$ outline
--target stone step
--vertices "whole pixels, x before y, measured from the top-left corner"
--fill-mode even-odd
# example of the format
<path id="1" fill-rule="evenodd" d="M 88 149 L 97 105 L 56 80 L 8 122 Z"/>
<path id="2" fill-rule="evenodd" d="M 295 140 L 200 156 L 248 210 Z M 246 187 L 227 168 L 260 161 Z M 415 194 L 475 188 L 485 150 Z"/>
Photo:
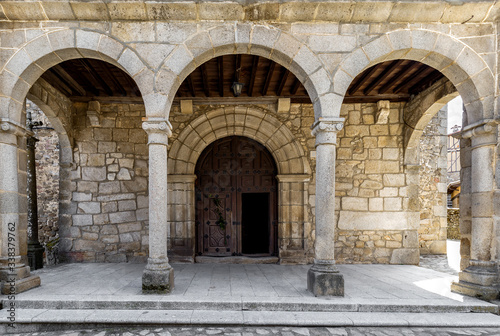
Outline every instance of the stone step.
<path id="1" fill-rule="evenodd" d="M 69 329 L 77 329 L 100 328 L 118 326 L 161 326 L 184 325 L 209 326 L 259 326 L 358 327 L 491 327 L 500 328 L 500 316 L 492 314 L 454 313 L 435 314 L 431 313 L 332 312 L 245 311 L 184 310 L 103 310 L 83 309 L 77 310 L 43 309 L 17 309 L 15 313 L 15 329 L 8 326 L 9 312 L 5 309 L 0 311 L 0 334 L 41 331 L 49 331 Z"/>
<path id="2" fill-rule="evenodd" d="M 49 295 L 37 299 L 21 298 L 16 299 L 16 309 L 55 309 L 76 310 L 95 309 L 118 310 L 179 310 L 254 311 L 311 312 L 372 312 L 427 313 L 499 313 L 499 305 L 473 299 L 471 303 L 458 301 L 431 299 L 385 300 L 358 299 L 354 300 L 343 298 L 335 298 L 322 300 L 312 297 L 293 298 L 231 297 L 226 298 L 216 297 L 194 299 L 190 297 L 184 300 L 167 296 L 124 296 L 120 297 L 112 296 L 86 296 L 70 295 L 62 299 L 55 299 Z M 3 307 L 9 307 L 9 301 L 3 300 Z"/>

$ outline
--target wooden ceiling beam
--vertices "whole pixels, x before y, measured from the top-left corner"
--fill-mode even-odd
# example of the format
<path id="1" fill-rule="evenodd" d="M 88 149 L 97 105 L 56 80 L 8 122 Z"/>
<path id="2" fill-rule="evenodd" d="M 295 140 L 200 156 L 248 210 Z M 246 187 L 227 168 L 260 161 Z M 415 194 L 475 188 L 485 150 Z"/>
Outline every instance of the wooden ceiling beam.
<path id="1" fill-rule="evenodd" d="M 252 97 L 254 88 L 257 71 L 259 62 L 259 56 L 253 56 L 252 62 L 252 66 L 251 71 L 250 80 L 248 88 L 248 96 Z"/>
<path id="2" fill-rule="evenodd" d="M 266 78 L 263 86 L 262 93 L 263 96 L 266 96 L 268 91 L 271 80 L 272 77 L 275 69 L 276 63 L 273 61 L 271 61 L 269 66 Z"/>
<path id="3" fill-rule="evenodd" d="M 301 83 L 298 78 L 295 78 L 295 80 L 290 91 L 291 94 L 294 95 L 296 94 L 298 90 L 301 85 Z"/>
<path id="4" fill-rule="evenodd" d="M 92 66 L 89 62 L 89 61 L 83 58 L 79 59 L 84 68 L 90 75 L 90 77 L 94 83 L 93 84 L 97 86 L 101 86 L 103 88 L 107 95 L 112 96 L 113 96 L 113 92 L 111 89 L 97 72 Z"/>
<path id="5" fill-rule="evenodd" d="M 277 96 L 281 96 L 285 85 L 287 80 L 290 73 L 289 69 L 283 68 L 284 70 L 281 76 L 277 91 L 276 90 Z"/>
<path id="6" fill-rule="evenodd" d="M 241 54 L 237 54 L 236 56 L 235 63 L 234 81 L 239 82 L 240 82 L 241 72 L 242 65 L 241 64 Z"/>
<path id="7" fill-rule="evenodd" d="M 206 65 L 205 63 L 200 66 L 200 68 L 202 80 L 203 89 L 206 97 L 210 97 L 210 93 L 208 81 L 208 77 Z"/>
<path id="8" fill-rule="evenodd" d="M 384 94 L 390 89 L 409 72 L 411 68 L 415 66 L 415 64 L 412 60 L 411 62 L 401 69 L 400 71 L 387 81 L 387 83 L 382 86 L 379 90 L 378 93 L 380 94 Z"/>
<path id="9" fill-rule="evenodd" d="M 86 96 L 86 92 L 84 88 L 70 75 L 59 65 L 56 65 L 51 68 L 57 76 L 61 78 L 72 90 L 78 92 L 81 96 Z"/>
<path id="10" fill-rule="evenodd" d="M 386 79 L 389 74 L 401 64 L 404 60 L 395 60 L 385 69 L 383 71 L 375 80 L 368 85 L 368 87 L 362 92 L 366 95 L 368 95 L 373 91 L 375 87 L 381 83 L 384 79 Z"/>
<path id="11" fill-rule="evenodd" d="M 433 68 L 427 66 L 422 64 L 408 79 L 408 80 L 400 84 L 394 89 L 394 93 L 396 94 L 403 90 L 408 88 L 414 85 L 415 83 L 416 82 L 420 80 L 419 76 L 427 73 L 434 70 Z"/>
<path id="12" fill-rule="evenodd" d="M 224 96 L 224 73 L 223 56 L 221 56 L 217 58 L 218 76 L 218 86 L 219 96 L 222 97 Z"/>
<path id="13" fill-rule="evenodd" d="M 118 79 L 112 73 L 108 65 L 106 64 L 102 66 L 103 71 L 109 79 L 113 84 L 118 91 L 120 92 L 121 96 L 127 96 L 128 94 L 127 92 Z"/>
<path id="14" fill-rule="evenodd" d="M 359 79 L 354 83 L 352 83 L 348 90 L 348 95 L 353 95 L 365 82 L 368 79 L 373 75 L 382 63 L 373 66 L 365 71 Z"/>
<path id="15" fill-rule="evenodd" d="M 409 94 L 410 93 L 417 93 L 423 89 L 428 88 L 423 86 L 429 86 L 433 84 L 436 80 L 441 78 L 444 76 L 440 71 L 436 70 L 432 71 L 429 75 L 424 77 L 424 78 L 408 89 Z"/>
<path id="16" fill-rule="evenodd" d="M 44 80 L 45 78 L 47 82 L 52 85 L 59 90 L 64 94 L 68 96 L 72 96 L 73 92 L 70 87 L 64 83 L 53 69 L 49 69 L 43 74 Z"/>
<path id="17" fill-rule="evenodd" d="M 195 97 L 196 95 L 196 91 L 193 82 L 191 74 L 186 78 L 188 88 L 192 96 Z"/>

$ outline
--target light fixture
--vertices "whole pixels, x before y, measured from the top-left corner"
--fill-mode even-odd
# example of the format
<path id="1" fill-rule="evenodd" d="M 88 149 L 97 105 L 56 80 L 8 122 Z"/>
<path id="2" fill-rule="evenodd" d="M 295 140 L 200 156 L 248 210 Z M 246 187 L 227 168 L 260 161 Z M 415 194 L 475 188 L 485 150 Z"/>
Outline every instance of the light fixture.
<path id="1" fill-rule="evenodd" d="M 231 87 L 231 91 L 232 90 L 235 97 L 237 97 L 241 95 L 244 84 L 240 82 L 234 81 Z"/>

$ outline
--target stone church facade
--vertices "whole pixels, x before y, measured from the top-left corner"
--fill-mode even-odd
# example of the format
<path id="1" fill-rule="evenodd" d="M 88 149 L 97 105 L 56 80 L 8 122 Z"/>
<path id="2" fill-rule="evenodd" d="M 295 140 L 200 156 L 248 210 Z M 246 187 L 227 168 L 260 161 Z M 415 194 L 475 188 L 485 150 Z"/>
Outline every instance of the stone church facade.
<path id="1" fill-rule="evenodd" d="M 364 1 L 357 2 L 313 1 L 256 3 L 241 1 L 215 2 L 91 2 L 71 1 L 43 2 L 5 1 L 0 4 L 0 114 L 1 280 L 7 282 L 10 273 L 15 275 L 20 291 L 40 283 L 27 266 L 26 144 L 26 98 L 41 108 L 58 134 L 60 155 L 58 227 L 61 257 L 68 262 L 147 262 L 142 282 L 144 291 L 171 291 L 174 271 L 169 262 L 198 262 L 207 258 L 228 258 L 236 263 L 258 258 L 283 263 L 313 263 L 308 275 L 308 288 L 317 295 L 343 295 L 343 279 L 335 263 L 418 264 L 420 253 L 442 253 L 446 236 L 445 192 L 446 184 L 442 162 L 430 161 L 428 174 L 436 174 L 431 188 L 421 192 L 421 135 L 431 120 L 446 103 L 460 94 L 465 107 L 461 146 L 462 187 L 460 204 L 463 270 L 454 291 L 490 298 L 498 296 L 499 270 L 498 190 L 497 21 L 500 6 L 487 1 L 455 3 L 444 1 L 420 2 Z M 204 64 L 210 60 L 233 55 L 256 55 L 286 69 L 273 97 L 221 97 L 217 99 L 183 95 L 193 73 L 200 72 L 204 78 Z M 96 59 L 120 69 L 138 89 L 133 100 L 125 91 L 121 97 L 77 99 L 55 84 L 64 78 L 79 91 L 89 91 L 59 72 L 59 76 L 47 75 L 53 67 L 75 59 Z M 367 94 L 380 84 L 391 67 L 409 66 L 407 60 L 424 65 L 441 76 L 408 96 L 374 94 L 366 101 L 354 94 L 362 87 Z M 297 80 L 296 90 L 302 84 L 308 100 L 282 94 L 289 71 Z M 378 74 L 374 67 L 385 62 L 390 66 Z M 401 91 L 406 83 L 400 83 L 392 91 Z"/>

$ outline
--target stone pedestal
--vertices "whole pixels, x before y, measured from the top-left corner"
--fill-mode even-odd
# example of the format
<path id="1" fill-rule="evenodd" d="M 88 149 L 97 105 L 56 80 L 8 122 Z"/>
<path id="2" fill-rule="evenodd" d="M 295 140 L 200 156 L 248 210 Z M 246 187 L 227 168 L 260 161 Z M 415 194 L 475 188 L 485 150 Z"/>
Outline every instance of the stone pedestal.
<path id="1" fill-rule="evenodd" d="M 336 146 L 337 132 L 342 129 L 344 118 L 321 118 L 312 125 L 312 134 L 316 136 L 316 204 L 315 211 L 316 217 L 315 240 L 315 253 L 314 264 L 308 272 L 308 288 L 315 296 L 344 296 L 344 283 L 342 275 L 339 273 L 335 265 L 334 252 L 334 242 L 336 221 L 335 216 L 335 174 Z"/>
<path id="2" fill-rule="evenodd" d="M 167 120 L 148 118 L 143 122 L 142 126 L 148 135 L 149 161 L 149 256 L 147 264 L 143 274 L 142 283 L 142 288 L 144 293 L 168 293 L 172 291 L 174 287 L 174 273 L 172 267 L 168 264 L 167 250 L 168 228 L 168 202 L 167 165 L 167 150 L 168 138 L 171 134 L 171 127 Z"/>
<path id="3" fill-rule="evenodd" d="M 499 294 L 500 286 L 498 282 L 498 277 L 496 263 L 494 262 L 487 262 L 474 260 L 470 260 L 469 265 L 465 270 L 459 273 L 459 283 L 453 283 L 451 288 L 453 292 L 475 297 L 488 301 L 497 299 Z"/>
<path id="4" fill-rule="evenodd" d="M 333 264 L 329 264 L 327 263 L 323 264 L 315 259 L 315 264 L 308 270 L 307 282 L 308 290 L 312 292 L 316 296 L 344 296 L 344 282 L 343 275 L 339 273 L 337 267 Z"/>
<path id="5" fill-rule="evenodd" d="M 154 260 L 149 257 L 147 265 L 143 273 L 142 280 L 142 287 L 143 293 L 148 294 L 166 294 L 171 292 L 174 287 L 174 272 L 173 268 L 169 265 L 168 260 Z"/>

